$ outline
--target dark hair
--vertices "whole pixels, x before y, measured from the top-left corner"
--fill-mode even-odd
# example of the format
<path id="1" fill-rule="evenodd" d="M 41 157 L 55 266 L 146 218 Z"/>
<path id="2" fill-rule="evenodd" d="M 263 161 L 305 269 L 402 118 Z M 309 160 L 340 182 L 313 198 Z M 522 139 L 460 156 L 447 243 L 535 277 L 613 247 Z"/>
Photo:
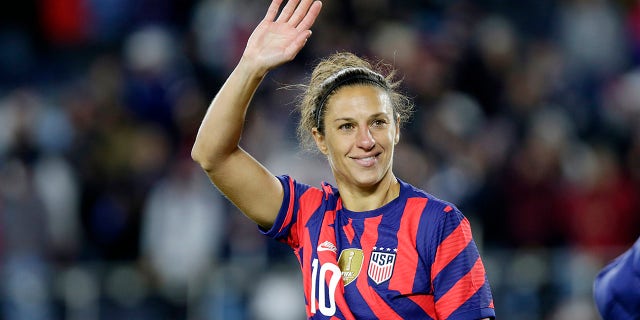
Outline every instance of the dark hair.
<path id="1" fill-rule="evenodd" d="M 394 80 L 396 71 L 388 65 L 380 62 L 374 66 L 366 60 L 348 52 L 339 52 L 331 55 L 321 60 L 312 71 L 311 78 L 303 93 L 300 106 L 301 119 L 297 129 L 299 138 L 304 148 L 313 149 L 314 143 L 311 132 L 315 126 L 322 135 L 324 131 L 323 119 L 326 110 L 325 105 L 329 98 L 341 87 L 360 84 L 374 85 L 386 90 L 391 100 L 395 118 L 399 119 L 401 124 L 408 121 L 413 111 L 413 105 L 408 97 L 399 92 L 400 81 Z"/>

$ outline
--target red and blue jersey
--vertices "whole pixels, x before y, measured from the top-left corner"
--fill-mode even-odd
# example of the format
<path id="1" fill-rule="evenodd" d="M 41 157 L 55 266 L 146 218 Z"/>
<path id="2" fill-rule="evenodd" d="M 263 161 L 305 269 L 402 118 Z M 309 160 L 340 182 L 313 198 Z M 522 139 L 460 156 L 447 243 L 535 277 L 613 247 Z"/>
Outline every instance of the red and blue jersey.
<path id="1" fill-rule="evenodd" d="M 399 180 L 401 186 L 399 197 L 380 208 L 365 212 L 352 212 L 343 207 L 337 188 L 324 184 L 320 189 L 299 183 L 287 176 L 278 176 L 284 188 L 283 204 L 272 228 L 264 233 L 291 246 L 301 266 L 307 315 L 309 319 L 478 319 L 495 317 L 492 295 L 483 264 L 471 233 L 469 222 L 456 207 Z"/>

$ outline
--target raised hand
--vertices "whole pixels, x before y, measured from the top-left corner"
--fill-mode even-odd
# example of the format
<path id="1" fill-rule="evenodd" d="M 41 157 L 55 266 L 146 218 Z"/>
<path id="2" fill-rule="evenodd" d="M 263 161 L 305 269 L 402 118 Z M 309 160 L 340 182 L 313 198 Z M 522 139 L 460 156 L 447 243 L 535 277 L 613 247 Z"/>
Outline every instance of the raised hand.
<path id="1" fill-rule="evenodd" d="M 322 2 L 315 0 L 288 0 L 278 17 L 278 12 L 283 0 L 273 0 L 264 18 L 255 29 L 249 39 L 243 55 L 243 60 L 261 72 L 265 72 L 293 59 L 302 48 L 311 34 L 311 27 L 315 21 L 322 7 Z"/>

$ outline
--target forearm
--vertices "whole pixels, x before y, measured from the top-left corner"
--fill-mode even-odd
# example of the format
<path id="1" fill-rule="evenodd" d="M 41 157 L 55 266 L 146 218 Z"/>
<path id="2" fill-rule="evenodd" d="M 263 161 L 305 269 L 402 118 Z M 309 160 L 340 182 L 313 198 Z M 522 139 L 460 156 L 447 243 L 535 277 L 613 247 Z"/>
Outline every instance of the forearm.
<path id="1" fill-rule="evenodd" d="M 238 149 L 238 144 L 240 140 L 248 106 L 253 96 L 267 71 L 253 66 L 249 61 L 241 60 L 219 91 L 207 110 L 200 127 L 191 153 L 193 159 L 201 165 L 207 171 L 214 169 L 217 163 L 221 162 Z"/>
<path id="2" fill-rule="evenodd" d="M 242 132 L 248 106 L 257 88 L 268 71 L 282 64 L 292 60 L 304 45 L 311 33 L 309 29 L 313 24 L 321 8 L 320 1 L 289 1 L 278 15 L 282 0 L 273 0 L 264 18 L 255 29 L 249 39 L 241 60 L 213 100 L 204 117 L 200 127 L 191 153 L 193 158 L 206 172 L 211 181 L 246 215 L 264 228 L 270 227 L 274 222 L 283 198 L 283 189 L 280 181 L 255 159 L 238 146 Z"/>

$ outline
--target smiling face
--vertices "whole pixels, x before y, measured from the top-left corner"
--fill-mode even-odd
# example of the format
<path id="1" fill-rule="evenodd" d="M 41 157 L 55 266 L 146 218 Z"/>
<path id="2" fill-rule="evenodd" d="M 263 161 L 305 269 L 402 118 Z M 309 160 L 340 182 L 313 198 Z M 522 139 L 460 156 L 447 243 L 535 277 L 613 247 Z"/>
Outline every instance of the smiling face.
<path id="1" fill-rule="evenodd" d="M 374 187 L 384 180 L 394 178 L 391 168 L 395 144 L 399 141 L 399 129 L 388 94 L 381 88 L 371 85 L 352 85 L 340 88 L 332 95 L 326 103 L 326 111 L 324 115 L 324 135 L 313 129 L 313 135 L 319 150 L 327 156 L 338 186 L 351 186 L 364 189 Z"/>

